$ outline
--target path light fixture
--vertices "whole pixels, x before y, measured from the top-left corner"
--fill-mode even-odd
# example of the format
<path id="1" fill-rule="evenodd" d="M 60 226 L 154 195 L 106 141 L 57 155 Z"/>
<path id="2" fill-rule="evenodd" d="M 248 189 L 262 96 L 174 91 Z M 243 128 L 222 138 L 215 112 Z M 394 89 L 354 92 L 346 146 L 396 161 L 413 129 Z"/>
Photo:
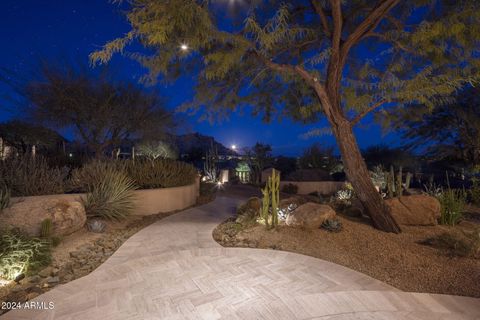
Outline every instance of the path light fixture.
<path id="1" fill-rule="evenodd" d="M 185 52 L 189 50 L 189 48 L 187 44 L 185 43 L 183 43 L 180 45 L 180 49 Z"/>

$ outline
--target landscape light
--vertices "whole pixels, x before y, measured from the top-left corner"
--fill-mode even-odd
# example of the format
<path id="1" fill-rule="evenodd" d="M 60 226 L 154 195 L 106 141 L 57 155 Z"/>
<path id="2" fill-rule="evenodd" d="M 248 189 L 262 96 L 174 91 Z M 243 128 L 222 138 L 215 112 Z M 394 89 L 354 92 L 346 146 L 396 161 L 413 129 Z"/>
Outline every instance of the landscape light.
<path id="1" fill-rule="evenodd" d="M 189 48 L 187 44 L 184 43 L 180 45 L 180 49 L 183 51 L 188 51 Z"/>

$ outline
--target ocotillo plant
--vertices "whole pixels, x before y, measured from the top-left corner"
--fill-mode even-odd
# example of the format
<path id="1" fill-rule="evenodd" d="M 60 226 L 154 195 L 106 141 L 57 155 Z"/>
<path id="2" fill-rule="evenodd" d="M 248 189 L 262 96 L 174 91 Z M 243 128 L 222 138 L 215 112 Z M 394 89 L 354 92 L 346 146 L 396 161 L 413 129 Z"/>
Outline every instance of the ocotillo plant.
<path id="1" fill-rule="evenodd" d="M 265 187 L 262 191 L 263 196 L 262 205 L 262 217 L 264 218 L 265 222 L 267 228 L 275 228 L 278 224 L 278 211 L 279 199 L 280 179 L 280 175 L 275 171 L 277 170 L 272 170 L 272 175 L 269 177 Z"/>

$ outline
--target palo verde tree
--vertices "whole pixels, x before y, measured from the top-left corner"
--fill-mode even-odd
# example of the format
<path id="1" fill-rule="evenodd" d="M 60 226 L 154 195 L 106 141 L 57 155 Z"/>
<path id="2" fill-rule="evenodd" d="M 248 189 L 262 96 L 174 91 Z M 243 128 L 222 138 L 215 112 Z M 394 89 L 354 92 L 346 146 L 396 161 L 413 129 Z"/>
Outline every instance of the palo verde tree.
<path id="1" fill-rule="evenodd" d="M 127 17 L 132 29 L 123 36 L 108 43 L 101 49 L 90 56 L 93 62 L 107 62 L 114 53 L 123 53 L 136 59 L 150 70 L 145 80 L 155 80 L 160 74 L 165 79 L 173 79 L 183 72 L 193 71 L 197 76 L 197 94 L 190 107 L 207 107 L 207 114 L 223 114 L 238 107 L 254 106 L 253 114 L 262 114 L 267 121 L 276 111 L 302 121 L 316 121 L 320 115 L 327 118 L 339 147 L 347 176 L 376 227 L 389 232 L 399 232 L 400 228 L 391 216 L 388 208 L 372 184 L 352 128 L 371 112 L 403 105 L 413 101 L 433 106 L 435 101 L 451 93 L 467 82 L 478 81 L 478 41 L 480 33 L 480 4 L 475 0 L 309 0 L 288 1 L 272 0 L 237 0 L 237 17 L 228 18 L 221 6 L 222 1 L 194 0 L 163 1 L 137 0 L 130 2 Z M 128 53 L 128 45 L 135 42 L 148 48 L 148 55 L 136 52 Z"/>

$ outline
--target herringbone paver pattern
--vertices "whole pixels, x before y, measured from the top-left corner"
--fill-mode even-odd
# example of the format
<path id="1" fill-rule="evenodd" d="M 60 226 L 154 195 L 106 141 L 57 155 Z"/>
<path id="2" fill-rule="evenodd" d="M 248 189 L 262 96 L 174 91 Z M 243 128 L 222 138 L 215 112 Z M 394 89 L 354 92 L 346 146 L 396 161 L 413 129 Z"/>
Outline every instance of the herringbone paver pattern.
<path id="1" fill-rule="evenodd" d="M 337 320 L 358 319 L 480 319 L 480 300 L 472 298 L 402 292 L 377 280 L 341 266 L 318 259 L 297 254 L 271 250 L 224 248 L 212 240 L 211 233 L 215 226 L 233 212 L 237 201 L 230 198 L 218 198 L 214 203 L 184 211 L 160 221 L 144 229 L 132 237 L 108 260 L 90 275 L 56 288 L 34 300 L 56 303 L 54 310 L 18 310 L 7 313 L 2 319 L 99 319 L 103 320 L 118 319 L 333 319 Z"/>

